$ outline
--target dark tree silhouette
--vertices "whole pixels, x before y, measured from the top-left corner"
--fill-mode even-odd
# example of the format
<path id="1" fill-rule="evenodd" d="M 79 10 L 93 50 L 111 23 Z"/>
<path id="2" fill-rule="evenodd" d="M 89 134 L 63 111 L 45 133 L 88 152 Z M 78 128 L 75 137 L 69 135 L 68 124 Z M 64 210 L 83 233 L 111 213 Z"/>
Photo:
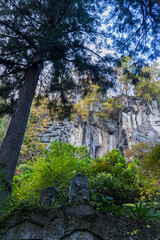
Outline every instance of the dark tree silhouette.
<path id="1" fill-rule="evenodd" d="M 77 72 L 81 76 L 86 73 L 89 78 L 94 81 L 98 81 L 105 89 L 108 85 L 108 80 L 105 75 L 111 68 L 104 67 L 104 62 L 102 58 L 89 47 L 90 44 L 96 44 L 96 36 L 97 29 L 100 25 L 100 20 L 98 16 L 103 7 L 97 1 L 79 0 L 15 0 L 2 0 L 0 4 L 0 88 L 1 98 L 7 99 L 7 105 L 12 105 L 14 109 L 14 113 L 5 138 L 2 145 L 0 153 L 0 170 L 1 174 L 0 185 L 1 186 L 0 193 L 2 196 L 11 192 L 11 187 L 20 150 L 29 114 L 32 101 L 34 96 L 37 83 L 40 78 L 41 73 L 47 64 L 51 65 L 50 81 L 47 85 L 47 90 L 53 92 L 59 90 L 62 96 L 64 102 L 66 92 L 76 86 L 75 75 L 74 77 L 73 70 Z M 62 89 L 62 79 L 66 79 L 65 85 Z"/>

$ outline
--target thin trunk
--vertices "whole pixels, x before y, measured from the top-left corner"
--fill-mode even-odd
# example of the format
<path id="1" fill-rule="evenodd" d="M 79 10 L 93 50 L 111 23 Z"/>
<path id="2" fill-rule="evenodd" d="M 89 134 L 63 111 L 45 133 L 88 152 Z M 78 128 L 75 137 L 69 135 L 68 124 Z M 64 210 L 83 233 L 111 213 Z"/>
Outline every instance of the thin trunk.
<path id="1" fill-rule="evenodd" d="M 22 143 L 26 127 L 31 106 L 38 80 L 41 69 L 38 65 L 33 65 L 26 73 L 25 77 L 25 81 L 20 91 L 19 97 L 16 105 L 14 114 L 12 118 L 5 138 L 2 145 L 0 152 L 0 181 L 1 185 L 0 192 L 0 196 L 6 195 L 10 195 L 11 191 L 11 184 L 12 184 L 18 159 Z"/>

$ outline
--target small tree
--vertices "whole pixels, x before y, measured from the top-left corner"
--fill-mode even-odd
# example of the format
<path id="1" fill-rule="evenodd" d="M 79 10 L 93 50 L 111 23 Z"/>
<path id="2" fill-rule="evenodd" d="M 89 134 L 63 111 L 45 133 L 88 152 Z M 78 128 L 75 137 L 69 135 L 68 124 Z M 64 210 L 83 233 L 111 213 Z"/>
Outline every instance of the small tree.
<path id="1" fill-rule="evenodd" d="M 51 120 L 52 119 L 50 115 L 49 110 L 47 106 L 49 102 L 47 98 L 43 97 L 42 97 L 40 101 L 38 103 L 35 98 L 32 103 L 30 114 L 27 125 L 26 130 L 22 144 L 19 158 L 19 162 L 24 162 L 33 158 L 36 156 L 40 156 L 45 148 L 47 146 L 41 140 L 41 136 Z"/>
<path id="2" fill-rule="evenodd" d="M 155 98 L 160 98 L 160 69 L 158 63 L 156 62 L 155 61 L 153 65 L 145 64 L 141 64 L 133 60 L 131 57 L 127 56 L 123 57 L 117 61 L 117 68 L 116 66 L 117 76 L 118 80 L 122 86 L 122 94 L 130 95 L 130 94 L 135 96 L 144 98 L 146 100 L 152 101 L 154 97 Z M 132 93 L 131 91 L 132 88 Z"/>
<path id="3" fill-rule="evenodd" d="M 91 80 L 89 83 L 89 87 L 88 92 L 84 98 L 80 100 L 76 105 L 75 103 L 74 109 L 76 113 L 75 116 L 77 116 L 77 115 L 81 117 L 83 121 L 86 121 L 89 117 L 90 114 L 93 110 L 95 106 L 95 104 L 99 102 L 100 100 L 100 93 L 99 95 L 98 90 L 101 88 L 96 85 L 92 84 Z M 74 114 L 73 115 L 74 117 Z"/>

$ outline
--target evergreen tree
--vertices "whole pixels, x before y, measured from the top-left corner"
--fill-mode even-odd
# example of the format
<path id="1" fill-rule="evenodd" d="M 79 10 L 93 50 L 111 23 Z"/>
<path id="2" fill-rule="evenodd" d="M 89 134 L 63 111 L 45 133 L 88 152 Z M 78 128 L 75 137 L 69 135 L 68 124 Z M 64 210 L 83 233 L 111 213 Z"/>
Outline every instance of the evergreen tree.
<path id="1" fill-rule="evenodd" d="M 14 113 L 0 152 L 0 163 L 1 177 L 0 184 L 1 188 L 0 191 L 2 196 L 11 192 L 11 186 L 22 142 L 31 106 L 38 80 L 40 80 L 43 85 L 47 86 L 47 90 L 52 92 L 59 91 L 63 100 L 65 100 L 65 92 L 72 90 L 76 85 L 75 77 L 73 70 L 80 75 L 84 74 L 94 81 L 99 81 L 103 88 L 107 87 L 107 83 L 106 74 L 108 70 L 97 51 L 95 54 L 89 45 L 96 42 L 96 35 L 97 29 L 100 25 L 100 14 L 102 6 L 99 1 L 77 0 L 61 0 L 57 1 L 53 0 L 2 0 L 0 4 L 0 72 L 1 76 L 0 81 L 0 96 L 13 106 L 15 101 Z M 47 77 L 51 80 L 47 84 L 41 81 L 45 80 L 40 76 L 47 64 L 50 64 L 50 75 Z"/>
<path id="2" fill-rule="evenodd" d="M 99 54 L 101 50 L 102 36 L 116 38 L 115 44 L 122 50 L 129 49 L 132 53 L 135 49 L 143 52 L 149 51 L 150 45 L 157 57 L 159 54 L 159 44 L 158 40 L 159 32 L 159 0 L 142 1 L 138 0 L 131 1 L 127 0 L 116 0 L 112 1 L 100 0 L 44 0 L 1 0 L 0 6 L 0 94 L 2 99 L 7 99 L 7 111 L 9 105 L 14 107 L 14 113 L 0 152 L 1 186 L 1 196 L 11 191 L 10 183 L 12 182 L 27 122 L 31 104 L 33 99 L 38 80 L 47 87 L 48 92 L 53 92 L 58 91 L 64 103 L 66 99 L 65 94 L 73 90 L 77 83 L 80 84 L 75 78 L 74 71 L 80 76 L 81 81 L 85 80 L 87 76 L 93 83 L 98 82 L 104 91 L 108 84 L 108 80 L 105 75 L 112 72 L 112 68 L 107 66 Z M 108 12 L 107 20 L 105 16 L 105 25 L 114 18 L 112 25 L 108 25 L 107 29 L 107 33 L 100 28 L 102 14 L 106 9 Z M 50 69 L 49 82 L 44 84 L 44 80 L 41 76 L 47 64 L 50 64 Z M 150 36 L 149 45 L 145 44 L 147 36 Z M 90 48 L 96 44 L 96 53 Z M 111 62 L 111 58 L 106 58 Z M 132 38 L 132 44 L 129 42 Z"/>

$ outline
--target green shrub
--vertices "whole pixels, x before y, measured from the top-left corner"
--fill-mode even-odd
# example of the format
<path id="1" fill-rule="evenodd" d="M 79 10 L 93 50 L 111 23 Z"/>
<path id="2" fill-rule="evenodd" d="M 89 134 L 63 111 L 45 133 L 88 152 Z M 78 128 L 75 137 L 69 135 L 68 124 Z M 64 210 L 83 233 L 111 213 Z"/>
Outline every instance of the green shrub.
<path id="1" fill-rule="evenodd" d="M 41 190 L 49 186 L 53 186 L 56 188 L 61 188 L 61 190 L 68 192 L 69 184 L 72 177 L 79 173 L 84 173 L 84 171 L 91 162 L 88 151 L 86 147 L 75 147 L 69 143 L 65 143 L 56 141 L 53 141 L 50 147 L 49 151 L 45 150 L 44 155 L 40 157 L 33 161 L 34 162 L 30 161 L 25 164 L 21 164 L 17 169 L 18 173 L 14 178 L 13 191 L 12 197 L 15 199 L 20 200 L 27 198 L 31 200 L 38 200 Z"/>
<path id="2" fill-rule="evenodd" d="M 136 162 L 128 163 L 126 162 L 125 158 L 121 155 L 119 149 L 115 149 L 102 156 L 102 158 L 96 158 L 92 165 L 88 171 L 90 177 L 89 177 L 92 189 L 96 189 L 96 194 L 99 195 L 99 194 L 103 195 L 108 196 L 114 199 L 115 203 L 120 205 L 127 202 L 134 202 L 135 197 L 138 197 L 138 193 L 139 191 L 138 186 L 140 179 L 139 179 L 137 174 L 140 169 L 137 163 Z M 103 198 L 101 198 L 102 203 L 103 202 Z"/>
<path id="3" fill-rule="evenodd" d="M 144 174 L 143 163 L 140 163 L 137 158 L 131 162 L 127 162 L 118 149 L 115 149 L 105 154 L 100 158 L 93 159 L 89 157 L 88 151 L 86 147 L 76 147 L 68 143 L 53 141 L 49 151 L 45 150 L 42 156 L 35 159 L 19 165 L 16 170 L 16 174 L 14 178 L 12 197 L 14 204 L 21 200 L 36 203 L 38 202 L 42 189 L 49 186 L 54 186 L 58 192 L 58 204 L 68 203 L 68 195 L 69 185 L 71 178 L 80 173 L 85 175 L 88 179 L 90 183 L 91 205 L 93 206 L 99 211 L 115 212 L 118 216 L 122 211 L 121 205 L 129 203 L 134 203 L 136 199 L 142 200 L 145 194 L 146 199 L 150 199 L 146 196 L 149 196 L 151 187 L 153 188 L 155 180 L 148 179 L 148 175 Z M 157 188 L 156 184 L 155 188 Z"/>
<path id="4" fill-rule="evenodd" d="M 139 187 L 141 194 L 141 200 L 147 199 L 148 200 L 156 200 L 157 196 L 160 195 L 160 144 L 155 144 L 151 147 L 149 147 L 149 144 L 145 143 L 139 143 L 141 144 L 133 145 L 131 149 L 126 151 L 126 156 L 133 160 L 133 157 L 136 162 L 139 158 L 140 164 L 140 171 L 137 173 L 139 178 L 140 178 L 142 183 L 140 187 Z"/>

